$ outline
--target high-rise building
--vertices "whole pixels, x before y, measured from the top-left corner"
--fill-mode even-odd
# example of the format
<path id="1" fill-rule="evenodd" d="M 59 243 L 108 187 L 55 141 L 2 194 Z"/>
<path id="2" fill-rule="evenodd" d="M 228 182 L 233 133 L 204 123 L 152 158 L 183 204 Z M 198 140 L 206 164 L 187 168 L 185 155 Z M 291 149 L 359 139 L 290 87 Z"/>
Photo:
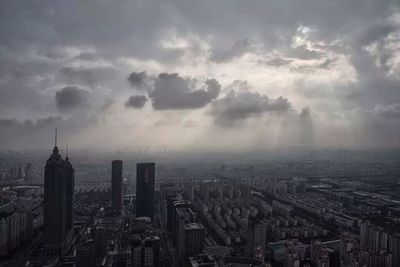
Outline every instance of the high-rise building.
<path id="1" fill-rule="evenodd" d="M 398 233 L 391 233 L 389 236 L 389 241 L 388 248 L 389 250 L 392 254 L 392 266 L 400 266 L 400 234 Z"/>
<path id="2" fill-rule="evenodd" d="M 185 258 L 202 252 L 204 248 L 205 229 L 203 225 L 199 223 L 189 223 L 184 226 L 184 254 Z"/>
<path id="3" fill-rule="evenodd" d="M 137 166 L 136 194 L 136 217 L 148 217 L 153 219 L 154 215 L 154 208 L 155 174 L 155 163 L 138 163 Z"/>
<path id="4" fill-rule="evenodd" d="M 160 183 L 159 193 L 160 191 L 159 197 L 160 195 L 159 201 L 160 205 L 161 217 L 163 221 L 167 221 L 168 205 L 169 198 L 174 197 L 176 197 L 177 194 L 179 189 L 175 185 L 174 183 L 162 183 L 161 185 Z"/>
<path id="5" fill-rule="evenodd" d="M 77 245 L 76 248 L 76 262 L 75 266 L 78 267 L 95 267 L 96 263 L 95 246 L 93 240 L 88 240 L 88 241 Z"/>
<path id="6" fill-rule="evenodd" d="M 172 229 L 173 244 L 176 250 L 178 257 L 179 265 L 184 264 L 187 257 L 195 254 L 201 252 L 204 246 L 204 227 L 200 224 L 196 224 L 196 216 L 190 207 L 191 203 L 188 201 L 175 201 L 174 206 Z M 196 241 L 196 244 L 192 243 Z"/>
<path id="7" fill-rule="evenodd" d="M 329 254 L 327 247 L 323 245 L 321 241 L 320 240 L 316 240 L 311 242 L 310 254 L 310 258 L 313 263 L 318 267 L 330 267 Z"/>
<path id="8" fill-rule="evenodd" d="M 140 267 L 144 266 L 149 267 L 156 267 L 160 265 L 160 240 L 159 236 L 152 234 L 147 233 L 147 234 L 144 233 L 140 234 L 133 234 L 131 241 L 131 266 L 136 267 L 134 266 Z"/>
<path id="9" fill-rule="evenodd" d="M 53 152 L 50 157 L 46 162 L 44 180 L 44 239 L 45 251 L 47 255 L 57 255 L 61 254 L 65 246 L 69 241 L 72 236 L 73 220 L 72 211 L 73 213 L 74 189 L 74 170 L 68 159 L 64 161 L 59 152 L 56 140 Z"/>
<path id="10" fill-rule="evenodd" d="M 112 206 L 117 209 L 118 209 L 119 213 L 120 213 L 122 206 L 122 166 L 123 164 L 121 160 L 113 160 L 112 163 L 112 192 Z"/>
<path id="11" fill-rule="evenodd" d="M 107 254 L 107 241 L 108 243 L 107 233 L 106 229 L 103 227 L 96 227 L 95 231 L 94 232 L 94 236 L 95 250 L 96 258 L 102 258 L 106 256 Z"/>
<path id="12" fill-rule="evenodd" d="M 171 219 L 170 224 L 171 222 L 171 230 L 173 243 L 176 249 L 178 246 L 179 240 L 183 240 L 182 234 L 183 230 L 184 224 L 191 222 L 194 222 L 194 218 L 195 216 L 194 212 L 190 209 L 191 205 L 191 202 L 181 200 L 183 201 L 177 201 L 173 202 L 172 212 L 170 217 Z"/>
<path id="13" fill-rule="evenodd" d="M 74 199 L 74 183 L 75 185 L 74 176 L 74 170 L 69 160 L 68 154 L 66 155 L 65 164 L 65 174 L 66 172 L 65 179 L 65 193 L 66 197 L 65 202 L 65 220 L 66 218 L 65 225 L 66 229 L 65 231 L 66 237 L 66 241 L 69 242 L 72 240 L 73 230 L 73 221 Z"/>
<path id="14" fill-rule="evenodd" d="M 248 254 L 254 257 L 255 258 L 264 258 L 264 256 L 266 245 L 266 240 L 267 226 L 266 222 L 259 216 L 257 215 L 254 217 L 250 216 L 248 222 L 248 231 L 247 250 Z"/>
<path id="15" fill-rule="evenodd" d="M 173 223 L 174 207 L 174 203 L 179 200 L 178 199 L 176 196 L 169 196 L 167 199 L 167 228 L 170 233 L 172 230 Z"/>

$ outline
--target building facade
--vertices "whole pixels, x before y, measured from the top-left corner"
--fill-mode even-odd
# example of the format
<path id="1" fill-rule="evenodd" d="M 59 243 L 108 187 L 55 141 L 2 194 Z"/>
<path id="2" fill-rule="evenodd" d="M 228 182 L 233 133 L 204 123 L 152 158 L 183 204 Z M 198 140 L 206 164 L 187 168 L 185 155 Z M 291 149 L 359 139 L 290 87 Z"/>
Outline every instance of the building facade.
<path id="1" fill-rule="evenodd" d="M 148 217 L 152 219 L 154 218 L 154 210 L 155 172 L 155 163 L 138 163 L 137 166 L 136 194 L 136 217 Z"/>
<path id="2" fill-rule="evenodd" d="M 123 162 L 120 160 L 113 160 L 112 163 L 112 171 L 111 169 L 112 177 L 111 176 L 112 184 L 112 206 L 117 209 L 118 209 L 120 214 L 120 212 L 122 207 L 122 180 L 123 166 Z"/>

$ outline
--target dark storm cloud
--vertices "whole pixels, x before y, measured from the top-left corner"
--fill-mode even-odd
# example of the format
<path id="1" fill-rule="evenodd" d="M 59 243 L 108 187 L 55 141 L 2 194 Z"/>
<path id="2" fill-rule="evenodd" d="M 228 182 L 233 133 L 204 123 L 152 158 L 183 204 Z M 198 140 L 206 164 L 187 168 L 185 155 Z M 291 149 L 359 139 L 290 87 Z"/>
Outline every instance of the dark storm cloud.
<path id="1" fill-rule="evenodd" d="M 271 99 L 266 96 L 251 92 L 244 92 L 236 93 L 235 91 L 231 91 L 225 96 L 215 101 L 211 105 L 211 109 L 210 113 L 214 118 L 214 122 L 218 125 L 225 127 L 229 127 L 235 125 L 236 122 L 239 122 L 251 117 L 259 116 L 266 113 L 271 112 L 283 113 L 288 112 L 291 106 L 287 98 L 279 97 L 275 99 Z"/>
<path id="2" fill-rule="evenodd" d="M 219 95 L 221 86 L 215 79 L 206 80 L 204 85 L 200 87 L 196 85 L 194 81 L 189 79 L 185 79 L 181 77 L 176 73 L 169 74 L 167 73 L 160 73 L 155 80 L 154 86 L 154 90 L 149 93 L 149 97 L 151 98 L 153 107 L 158 110 L 173 109 L 195 109 L 204 107 Z"/>
<path id="3" fill-rule="evenodd" d="M 129 75 L 128 80 L 133 87 L 141 89 L 142 88 L 148 85 L 148 77 L 145 71 L 141 71 L 143 72 L 133 72 Z"/>
<path id="4" fill-rule="evenodd" d="M 55 98 L 57 105 L 60 110 L 68 110 L 88 106 L 89 93 L 85 90 L 72 86 L 68 86 L 56 92 Z"/>
<path id="5" fill-rule="evenodd" d="M 125 107 L 132 108 L 142 108 L 148 100 L 146 96 L 142 95 L 133 95 L 132 97 L 131 95 L 125 103 Z"/>

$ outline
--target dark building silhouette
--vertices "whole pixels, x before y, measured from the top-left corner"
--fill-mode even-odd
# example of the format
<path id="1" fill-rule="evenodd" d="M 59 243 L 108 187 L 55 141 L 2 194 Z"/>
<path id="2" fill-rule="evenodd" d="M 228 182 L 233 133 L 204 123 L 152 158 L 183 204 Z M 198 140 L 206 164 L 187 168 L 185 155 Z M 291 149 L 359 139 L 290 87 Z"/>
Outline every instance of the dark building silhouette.
<path id="1" fill-rule="evenodd" d="M 247 253 L 251 256 L 255 258 L 262 258 L 265 252 L 266 242 L 266 237 L 267 225 L 260 214 L 252 214 L 249 216 L 248 223 L 248 230 L 247 249 Z"/>
<path id="2" fill-rule="evenodd" d="M 112 163 L 112 206 L 117 209 L 118 209 L 118 213 L 120 213 L 122 206 L 122 166 L 123 164 L 121 160 L 113 160 Z"/>
<path id="3" fill-rule="evenodd" d="M 133 234 L 131 241 L 131 262 L 132 266 L 152 266 L 156 267 L 160 266 L 160 240 L 159 236 L 153 234 L 145 233 L 139 234 Z"/>
<path id="4" fill-rule="evenodd" d="M 95 246 L 93 240 L 89 240 L 85 242 L 77 245 L 76 248 L 76 262 L 75 266 L 78 267 L 95 267 L 96 263 Z"/>
<path id="5" fill-rule="evenodd" d="M 74 190 L 74 170 L 67 157 L 65 161 L 58 152 L 57 141 L 50 157 L 46 162 L 44 180 L 44 242 L 46 255 L 57 255 L 61 254 L 67 243 L 71 240 L 73 231 L 73 212 Z"/>
<path id="6" fill-rule="evenodd" d="M 169 196 L 167 199 L 167 228 L 169 232 L 172 232 L 174 211 L 175 208 L 174 203 L 179 200 L 178 199 L 176 196 Z"/>
<path id="7" fill-rule="evenodd" d="M 154 197 L 155 175 L 155 163 L 138 163 L 137 166 L 136 194 L 136 217 L 148 217 L 153 219 L 154 215 Z"/>
<path id="8" fill-rule="evenodd" d="M 108 238 L 106 229 L 103 227 L 97 227 L 94 232 L 94 240 L 95 244 L 96 258 L 102 258 L 106 256 L 107 254 L 107 244 Z"/>
<path id="9" fill-rule="evenodd" d="M 66 215 L 65 214 L 66 219 L 66 240 L 69 241 L 72 239 L 73 229 L 73 221 L 74 199 L 74 170 L 69 160 L 68 153 L 66 156 L 65 162 L 66 174 L 65 178 L 66 188 L 65 195 L 66 193 L 66 211 L 65 209 Z"/>

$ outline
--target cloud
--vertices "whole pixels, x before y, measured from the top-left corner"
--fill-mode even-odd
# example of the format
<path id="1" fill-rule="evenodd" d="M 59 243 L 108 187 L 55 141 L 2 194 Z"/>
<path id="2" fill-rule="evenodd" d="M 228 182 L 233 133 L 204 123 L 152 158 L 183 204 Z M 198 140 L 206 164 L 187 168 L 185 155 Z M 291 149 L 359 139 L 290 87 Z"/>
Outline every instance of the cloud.
<path id="1" fill-rule="evenodd" d="M 55 99 L 56 99 L 57 107 L 61 110 L 70 110 L 76 108 L 84 107 L 88 106 L 88 103 L 89 95 L 88 91 L 72 86 L 68 86 L 64 88 L 63 88 L 56 92 Z"/>
<path id="2" fill-rule="evenodd" d="M 304 45 L 303 45 L 292 48 L 290 48 L 287 53 L 289 57 L 291 57 L 304 60 L 312 60 L 321 58 L 323 55 L 322 53 L 315 50 L 311 50 Z"/>
<path id="3" fill-rule="evenodd" d="M 233 1 L 229 0 L 213 1 L 87 1 L 79 5 L 79 9 L 68 1 L 57 2 L 49 0 L 36 1 L 4 0 L 0 14 L 0 113 L 2 117 L 20 119 L 53 116 L 63 111 L 90 106 L 86 109 L 79 109 L 79 113 L 99 114 L 101 126 L 93 130 L 90 140 L 103 135 L 107 141 L 113 130 L 129 133 L 124 141 L 119 132 L 112 133 L 121 144 L 132 137 L 126 125 L 132 122 L 131 114 L 124 109 L 123 104 L 131 95 L 144 95 L 156 111 L 147 109 L 141 111 L 147 115 L 135 120 L 135 133 L 143 129 L 144 134 L 136 140 L 153 142 L 148 134 L 152 129 L 148 121 L 156 121 L 163 115 L 175 114 L 181 121 L 196 120 L 196 129 L 205 136 L 215 133 L 216 129 L 234 135 L 233 142 L 226 142 L 226 147 L 231 147 L 239 133 L 249 139 L 257 139 L 253 129 L 237 128 L 233 130 L 209 127 L 210 120 L 233 125 L 245 120 L 251 123 L 254 117 L 270 118 L 267 111 L 251 111 L 253 105 L 245 115 L 236 115 L 233 108 L 220 108 L 213 117 L 206 114 L 202 108 L 213 110 L 211 103 L 219 103 L 231 89 L 225 86 L 238 79 L 246 80 L 260 90 L 258 99 L 266 95 L 271 103 L 277 95 L 289 100 L 294 107 L 310 106 L 312 123 L 316 130 L 333 125 L 329 118 L 336 116 L 335 130 L 329 131 L 332 137 L 343 133 L 340 139 L 348 139 L 359 120 L 346 117 L 348 110 L 358 109 L 367 110 L 361 132 L 377 132 L 376 137 L 367 140 L 377 146 L 385 141 L 377 131 L 391 131 L 395 141 L 399 122 L 396 118 L 397 105 L 400 101 L 399 80 L 400 61 L 399 50 L 400 8 L 398 0 L 335 0 L 282 1 Z M 54 91 L 67 86 L 89 91 L 78 93 L 77 101 L 66 101 L 59 90 L 59 101 L 54 101 Z M 169 128 L 172 137 L 165 135 L 156 141 L 178 144 L 190 141 L 178 134 L 182 132 L 181 124 Z M 232 102 L 223 106 L 237 106 L 240 86 L 251 94 L 257 91 L 237 83 L 231 86 L 236 91 Z M 214 77 L 218 82 L 217 86 L 204 83 L 204 77 Z M 192 112 L 158 112 L 157 110 L 178 110 L 198 108 Z M 157 73 L 178 73 L 176 77 L 160 78 Z M 293 114 L 291 122 L 296 128 L 300 114 Z M 330 139 L 324 135 L 315 137 L 321 144 Z M 279 129 L 280 125 L 269 126 L 269 131 Z M 65 119 L 74 113 L 64 112 Z M 84 144 L 80 134 L 76 141 Z M 221 96 L 219 83 L 224 86 Z M 382 127 L 390 122 L 392 127 Z M 142 69 L 148 71 L 130 73 Z M 306 83 L 297 85 L 302 79 Z M 108 126 L 111 132 L 104 131 Z"/>
<path id="4" fill-rule="evenodd" d="M 34 120 L 30 119 L 22 121 L 15 119 L 0 119 L 0 140 L 1 138 L 0 147 L 3 148 L 17 148 L 21 149 L 25 146 L 32 147 L 33 143 L 37 144 L 39 139 L 43 140 L 46 135 L 44 134 L 46 131 L 50 133 L 53 132 L 54 128 L 58 126 L 63 122 L 63 118 L 60 116 L 50 116 Z M 48 144 L 50 145 L 53 143 L 49 140 Z"/>
<path id="5" fill-rule="evenodd" d="M 101 83 L 106 81 L 110 79 L 113 75 L 115 70 L 113 68 L 109 67 L 63 67 L 58 72 L 58 77 L 63 81 L 70 84 L 77 84 L 86 85 L 90 86 L 101 85 Z"/>
<path id="6" fill-rule="evenodd" d="M 0 149 L 16 149 L 39 148 L 50 148 L 53 144 L 54 129 L 58 127 L 59 133 L 59 143 L 62 146 L 68 143 L 73 146 L 79 142 L 83 145 L 89 140 L 97 138 L 92 134 L 98 130 L 93 127 L 99 124 L 98 118 L 95 116 L 86 114 L 84 112 L 71 117 L 55 116 L 48 116 L 35 119 L 29 119 L 21 120 L 13 118 L 0 118 Z M 91 134 L 84 136 L 83 131 L 90 129 L 95 129 Z"/>
<path id="7" fill-rule="evenodd" d="M 272 59 L 266 61 L 265 64 L 272 66 L 277 67 L 285 66 L 291 63 L 294 60 L 288 59 L 283 58 L 281 57 L 276 57 Z"/>
<path id="8" fill-rule="evenodd" d="M 232 90 L 225 96 L 215 101 L 211 105 L 211 109 L 210 113 L 214 118 L 215 124 L 225 127 L 229 127 L 233 126 L 238 122 L 243 121 L 251 117 L 259 116 L 266 113 L 272 112 L 283 113 L 288 112 L 292 105 L 289 103 L 288 99 L 281 97 L 275 99 L 271 99 L 264 95 L 260 95 L 259 93 L 247 92 L 243 92 L 237 93 Z"/>
<path id="9" fill-rule="evenodd" d="M 169 73 L 160 73 L 156 79 L 155 78 L 154 89 L 148 94 L 151 99 L 153 108 L 158 110 L 175 109 L 195 109 L 204 107 L 219 95 L 221 87 L 217 80 L 213 79 L 206 80 L 204 86 L 198 86 L 193 80 L 181 78 L 178 73 L 167 74 Z"/>
<path id="10" fill-rule="evenodd" d="M 142 108 L 148 100 L 146 96 L 142 95 L 133 95 L 132 97 L 131 95 L 125 103 L 125 107 L 132 108 Z"/>
<path id="11" fill-rule="evenodd" d="M 248 39 L 243 39 L 238 41 L 230 48 L 230 49 L 224 52 L 214 52 L 211 57 L 211 60 L 216 62 L 219 63 L 225 63 L 230 61 L 236 58 L 241 56 L 247 52 L 251 51 L 251 45 Z"/>
<path id="12" fill-rule="evenodd" d="M 36 120 L 32 120 L 30 119 L 23 121 L 22 122 L 16 119 L 0 119 L 0 127 L 1 131 L 6 131 L 12 129 L 12 130 L 17 129 L 24 129 L 24 131 L 36 130 L 53 126 L 63 120 L 61 116 L 49 116 L 47 117 L 41 118 Z"/>
<path id="13" fill-rule="evenodd" d="M 395 25 L 387 23 L 379 23 L 366 28 L 357 37 L 355 41 L 356 44 L 360 46 L 365 46 L 371 44 L 371 43 L 386 37 L 386 36 L 395 31 L 396 31 L 397 27 Z"/>
<path id="14" fill-rule="evenodd" d="M 326 58 L 319 66 L 320 68 L 324 68 L 327 69 L 339 59 L 336 58 Z"/>
<path id="15" fill-rule="evenodd" d="M 396 104 L 386 106 L 378 105 L 375 108 L 373 112 L 378 115 L 381 116 L 389 118 L 393 118 L 400 119 L 400 103 L 396 103 Z"/>
<path id="16" fill-rule="evenodd" d="M 133 72 L 129 75 L 128 80 L 133 87 L 138 89 L 142 88 L 146 86 L 148 82 L 148 77 L 146 72 L 144 71 L 140 72 Z"/>

